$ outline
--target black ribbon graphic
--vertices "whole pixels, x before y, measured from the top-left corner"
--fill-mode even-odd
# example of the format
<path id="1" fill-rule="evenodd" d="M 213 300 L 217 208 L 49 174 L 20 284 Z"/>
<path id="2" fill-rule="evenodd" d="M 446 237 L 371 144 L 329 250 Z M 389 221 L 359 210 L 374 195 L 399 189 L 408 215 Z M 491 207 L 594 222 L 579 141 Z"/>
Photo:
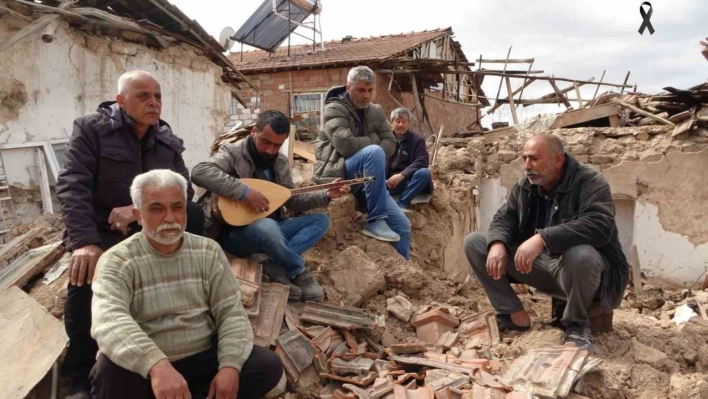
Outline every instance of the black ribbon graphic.
<path id="1" fill-rule="evenodd" d="M 647 0 L 640 5 L 640 13 L 643 19 L 643 22 L 639 29 L 639 34 L 643 34 L 644 30 L 647 28 L 652 36 L 655 31 L 650 21 L 653 11 L 651 4 Z M 643 8 L 644 4 L 645 5 L 649 6 L 649 10 L 646 14 Z"/>

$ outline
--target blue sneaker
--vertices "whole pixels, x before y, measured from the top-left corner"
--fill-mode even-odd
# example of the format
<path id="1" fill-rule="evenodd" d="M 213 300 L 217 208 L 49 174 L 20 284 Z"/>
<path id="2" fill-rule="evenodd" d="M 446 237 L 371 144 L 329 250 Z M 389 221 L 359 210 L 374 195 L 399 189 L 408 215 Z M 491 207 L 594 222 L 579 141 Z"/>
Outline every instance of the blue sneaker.
<path id="1" fill-rule="evenodd" d="M 387 224 L 385 219 L 379 219 L 373 221 L 367 222 L 362 231 L 362 234 L 377 239 L 381 241 L 392 242 L 396 242 L 400 241 L 400 236 L 391 229 Z"/>

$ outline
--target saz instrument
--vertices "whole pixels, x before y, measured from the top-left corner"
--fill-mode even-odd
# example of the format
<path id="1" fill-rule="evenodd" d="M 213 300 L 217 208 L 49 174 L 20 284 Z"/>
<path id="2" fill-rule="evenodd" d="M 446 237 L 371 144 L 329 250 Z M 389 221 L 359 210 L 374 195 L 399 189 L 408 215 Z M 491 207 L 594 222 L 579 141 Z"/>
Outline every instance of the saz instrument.
<path id="1" fill-rule="evenodd" d="M 218 212 L 221 218 L 227 223 L 233 226 L 244 226 L 268 216 L 280 208 L 291 196 L 304 193 L 362 183 L 375 180 L 375 177 L 366 177 L 294 189 L 290 189 L 266 180 L 249 178 L 238 180 L 263 194 L 269 201 L 269 210 L 265 212 L 255 213 L 245 201 L 234 201 L 229 198 L 222 196 L 218 196 Z"/>

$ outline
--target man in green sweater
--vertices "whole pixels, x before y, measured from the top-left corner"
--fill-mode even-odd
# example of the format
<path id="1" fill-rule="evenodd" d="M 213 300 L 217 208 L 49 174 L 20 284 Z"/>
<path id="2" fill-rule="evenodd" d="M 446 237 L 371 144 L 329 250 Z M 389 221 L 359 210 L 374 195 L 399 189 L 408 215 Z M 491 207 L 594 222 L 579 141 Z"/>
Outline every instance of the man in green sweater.
<path id="1" fill-rule="evenodd" d="M 154 170 L 135 177 L 130 190 L 136 218 L 143 231 L 114 246 L 99 259 L 93 284 L 92 319 L 91 333 L 99 347 L 99 356 L 90 376 L 93 398 L 203 398 L 234 399 L 259 398 L 271 390 L 280 380 L 283 370 L 279 358 L 271 350 L 253 346 L 253 333 L 241 301 L 239 288 L 221 248 L 212 240 L 184 232 L 186 224 L 186 201 L 187 181 L 180 175 L 168 170 Z"/>

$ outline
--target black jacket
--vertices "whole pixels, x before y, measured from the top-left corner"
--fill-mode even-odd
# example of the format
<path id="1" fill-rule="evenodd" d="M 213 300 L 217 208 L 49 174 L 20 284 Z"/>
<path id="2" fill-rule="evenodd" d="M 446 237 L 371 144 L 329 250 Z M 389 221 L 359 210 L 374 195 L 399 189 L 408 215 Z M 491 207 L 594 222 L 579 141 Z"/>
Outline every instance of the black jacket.
<path id="1" fill-rule="evenodd" d="M 598 171 L 576 161 L 573 157 L 565 153 L 566 164 L 563 177 L 554 192 L 550 226 L 539 231 L 551 256 L 559 256 L 572 247 L 583 244 L 593 245 L 605 259 L 609 267 L 603 272 L 600 287 L 600 300 L 604 308 L 619 308 L 628 279 L 628 265 L 618 238 L 618 230 L 614 219 L 615 211 L 609 185 Z M 497 212 L 491 224 L 487 239 L 489 245 L 496 241 L 501 241 L 509 248 L 515 248 L 536 233 L 535 225 L 536 202 L 539 196 L 536 189 L 525 176 L 514 185 L 508 200 Z"/>
<path id="2" fill-rule="evenodd" d="M 95 243 L 104 250 L 126 238 L 118 231 L 112 231 L 107 221 L 113 208 L 132 205 L 129 190 L 135 176 L 153 169 L 170 169 L 184 176 L 188 183 L 188 199 L 192 198 L 194 192 L 189 181 L 189 174 L 181 154 L 184 150 L 183 141 L 173 134 L 169 125 L 161 120 L 139 141 L 132 122 L 116 102 L 103 102 L 95 112 L 74 120 L 73 132 L 64 156 L 64 166 L 58 178 L 56 190 L 66 226 L 64 244 L 68 251 Z M 132 234 L 140 229 L 136 222 L 130 226 Z"/>

